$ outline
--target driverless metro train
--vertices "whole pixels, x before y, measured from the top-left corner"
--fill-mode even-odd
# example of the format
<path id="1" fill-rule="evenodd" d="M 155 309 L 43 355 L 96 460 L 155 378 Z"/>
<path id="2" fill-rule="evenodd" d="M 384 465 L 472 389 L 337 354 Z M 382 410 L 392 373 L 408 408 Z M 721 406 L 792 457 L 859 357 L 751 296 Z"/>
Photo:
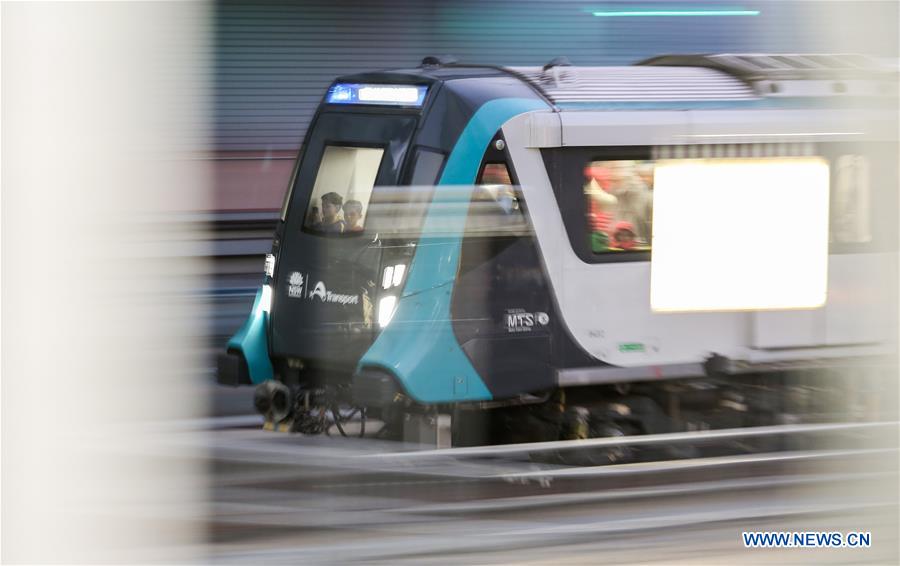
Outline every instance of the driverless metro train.
<path id="1" fill-rule="evenodd" d="M 897 73 L 859 55 L 665 55 L 624 67 L 576 67 L 562 57 L 536 69 L 465 65 L 448 58 L 427 57 L 419 68 L 341 76 L 328 88 L 306 136 L 287 192 L 263 279 L 248 319 L 218 359 L 219 383 L 257 386 L 256 405 L 273 426 L 306 433 L 323 432 L 352 413 L 382 420 L 387 437 L 410 437 L 410 422 L 435 423 L 437 414 L 452 416 L 453 444 L 576 438 L 825 419 L 841 401 L 841 411 L 869 412 L 882 395 L 880 377 L 896 370 L 897 316 Z"/>

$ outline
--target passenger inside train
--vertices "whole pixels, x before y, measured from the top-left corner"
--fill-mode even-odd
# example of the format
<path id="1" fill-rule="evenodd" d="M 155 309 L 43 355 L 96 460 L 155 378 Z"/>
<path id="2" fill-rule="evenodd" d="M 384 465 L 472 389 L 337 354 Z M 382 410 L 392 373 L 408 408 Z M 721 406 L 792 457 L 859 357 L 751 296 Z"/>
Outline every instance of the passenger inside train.
<path id="1" fill-rule="evenodd" d="M 620 221 L 616 223 L 610 244 L 612 250 L 628 250 L 635 249 L 637 241 L 633 224 L 627 221 Z"/>
<path id="2" fill-rule="evenodd" d="M 587 224 L 591 249 L 595 253 L 649 250 L 652 235 L 653 175 L 653 162 L 622 160 L 618 161 L 591 161 L 584 167 L 585 181 L 584 188 Z"/>
<path id="3" fill-rule="evenodd" d="M 317 230 L 327 233 L 343 233 L 345 229 L 345 223 L 341 218 L 341 212 L 343 201 L 343 197 L 339 194 L 335 192 L 329 192 L 321 197 L 322 205 L 322 221 Z"/>
<path id="4" fill-rule="evenodd" d="M 362 203 L 357 200 L 349 200 L 343 205 L 343 210 L 345 222 L 345 232 L 360 232 L 363 230 L 362 211 Z"/>
<path id="5" fill-rule="evenodd" d="M 362 232 L 364 228 L 367 208 L 384 152 L 381 148 L 350 147 L 344 146 L 327 146 L 322 156 L 307 214 L 304 224 L 304 230 L 330 236 L 357 234 Z"/>

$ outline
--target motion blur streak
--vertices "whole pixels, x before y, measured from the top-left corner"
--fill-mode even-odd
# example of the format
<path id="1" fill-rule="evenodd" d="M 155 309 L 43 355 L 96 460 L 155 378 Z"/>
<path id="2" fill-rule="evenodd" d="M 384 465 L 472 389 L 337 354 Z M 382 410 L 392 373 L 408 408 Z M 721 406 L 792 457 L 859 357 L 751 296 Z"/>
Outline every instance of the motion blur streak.
<path id="1" fill-rule="evenodd" d="M 161 420 L 190 418 L 203 412 L 192 376 L 197 375 L 197 347 L 205 314 L 184 298 L 201 269 L 182 250 L 202 235 L 192 229 L 163 231 L 160 219 L 181 211 L 209 208 L 205 173 L 185 154 L 205 145 L 209 6 L 197 3 L 3 3 L 2 12 L 3 207 L 2 212 L 3 304 L 2 413 L 3 563 L 194 561 L 202 550 L 202 522 L 195 520 L 203 506 L 202 460 L 185 458 L 179 447 L 161 446 Z"/>

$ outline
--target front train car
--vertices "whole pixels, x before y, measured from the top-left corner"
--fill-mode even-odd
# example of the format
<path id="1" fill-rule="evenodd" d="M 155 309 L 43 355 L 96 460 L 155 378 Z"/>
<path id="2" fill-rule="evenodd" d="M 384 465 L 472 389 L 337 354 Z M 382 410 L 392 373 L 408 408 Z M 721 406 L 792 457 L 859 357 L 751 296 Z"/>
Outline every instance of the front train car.
<path id="1" fill-rule="evenodd" d="M 251 316 L 219 359 L 219 382 L 258 385 L 256 403 L 271 425 L 308 433 L 324 431 L 357 415 L 378 416 L 389 436 L 431 441 L 440 438 L 440 415 L 452 415 L 454 444 L 574 438 L 829 419 L 830 399 L 854 397 L 865 412 L 896 367 L 897 197 L 896 74 L 855 56 L 714 56 L 663 56 L 632 67 L 582 68 L 557 59 L 541 69 L 464 66 L 429 57 L 419 69 L 341 77 L 329 88 L 304 141 Z"/>
<path id="2" fill-rule="evenodd" d="M 490 184 L 497 186 L 498 165 L 503 163 L 502 141 L 491 146 L 501 125 L 515 115 L 548 106 L 537 90 L 506 72 L 492 68 L 442 67 L 439 61 L 428 61 L 417 70 L 364 74 L 338 78 L 329 89 L 308 132 L 285 201 L 271 252 L 266 258 L 265 277 L 248 320 L 228 344 L 227 353 L 219 358 L 219 382 L 230 384 L 266 384 L 258 391 L 257 407 L 277 420 L 293 412 L 297 402 L 330 408 L 350 402 L 353 394 L 363 404 L 382 404 L 401 392 L 421 403 L 488 400 L 494 397 L 464 354 L 454 336 L 449 307 L 471 195 L 455 186 L 471 186 L 478 175 L 495 175 Z M 487 192 L 488 207 L 500 207 L 514 196 Z M 489 145 L 497 156 L 485 169 L 481 161 Z M 317 429 L 311 420 L 305 427 L 295 418 L 297 430 Z"/>

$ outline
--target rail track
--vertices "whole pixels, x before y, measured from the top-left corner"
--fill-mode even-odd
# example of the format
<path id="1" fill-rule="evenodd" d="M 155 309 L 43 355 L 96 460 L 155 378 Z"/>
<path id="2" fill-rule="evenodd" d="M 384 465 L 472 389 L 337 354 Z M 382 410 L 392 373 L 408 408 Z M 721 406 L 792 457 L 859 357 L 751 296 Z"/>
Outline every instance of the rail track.
<path id="1" fill-rule="evenodd" d="M 539 563 L 616 561 L 649 556 L 635 553 L 643 544 L 673 549 L 687 557 L 707 557 L 709 548 L 720 548 L 724 556 L 745 552 L 738 538 L 740 530 L 772 530 L 776 527 L 871 530 L 883 544 L 863 560 L 889 561 L 898 557 L 896 531 L 898 464 L 896 422 L 790 425 L 619 438 L 435 450 L 367 439 L 307 437 L 246 429 L 218 429 L 207 436 L 213 475 L 212 554 L 222 562 L 305 563 L 442 563 L 448 560 L 459 563 Z M 814 440 L 808 448 L 599 465 L 562 465 L 530 460 L 533 453 L 575 452 L 628 445 L 716 445 L 769 437 Z"/>
<path id="2" fill-rule="evenodd" d="M 898 422 L 815 423 L 567 441 L 441 449 L 367 439 L 308 437 L 261 431 L 261 417 L 231 414 L 225 417 L 178 423 L 164 431 L 165 441 L 195 447 L 210 469 L 209 558 L 215 562 L 285 564 L 307 563 L 424 564 L 469 563 L 542 564 L 615 562 L 716 563 L 735 562 L 898 563 Z M 268 242 L 272 214 L 213 218 L 212 286 L 196 295 L 211 305 L 211 334 L 216 347 L 239 326 L 252 301 Z M 739 539 L 741 530 L 851 530 L 871 530 L 875 543 L 863 554 L 848 551 L 744 550 Z"/>

